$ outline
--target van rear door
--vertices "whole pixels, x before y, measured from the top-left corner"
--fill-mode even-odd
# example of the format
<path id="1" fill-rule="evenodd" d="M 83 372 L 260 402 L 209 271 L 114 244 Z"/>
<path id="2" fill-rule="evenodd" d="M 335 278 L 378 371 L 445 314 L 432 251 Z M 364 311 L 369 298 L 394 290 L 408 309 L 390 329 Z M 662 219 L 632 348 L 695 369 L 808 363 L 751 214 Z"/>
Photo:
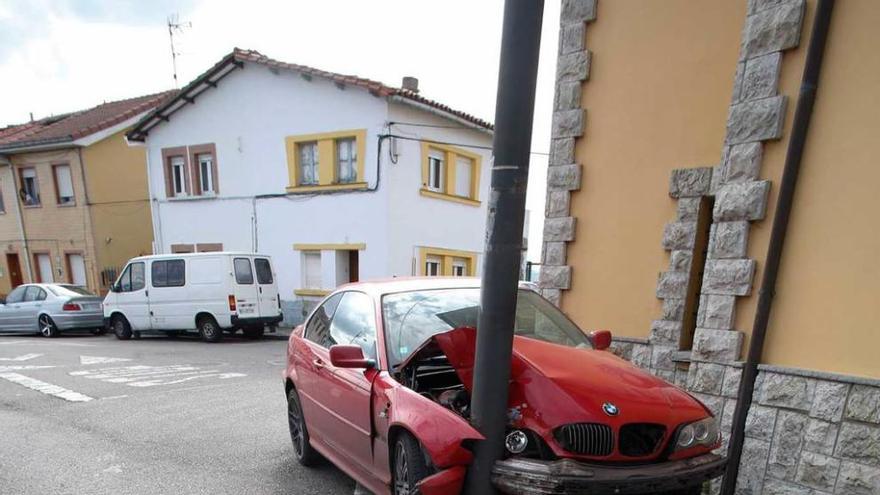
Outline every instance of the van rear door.
<path id="1" fill-rule="evenodd" d="M 243 319 L 256 318 L 260 316 L 259 310 L 258 291 L 251 259 L 247 257 L 233 257 L 234 285 L 236 308 L 239 317 Z"/>
<path id="2" fill-rule="evenodd" d="M 270 260 L 264 257 L 254 257 L 254 264 L 258 288 L 259 310 L 261 316 L 265 318 L 277 316 L 280 312 L 277 284 L 275 284 L 272 266 Z"/>

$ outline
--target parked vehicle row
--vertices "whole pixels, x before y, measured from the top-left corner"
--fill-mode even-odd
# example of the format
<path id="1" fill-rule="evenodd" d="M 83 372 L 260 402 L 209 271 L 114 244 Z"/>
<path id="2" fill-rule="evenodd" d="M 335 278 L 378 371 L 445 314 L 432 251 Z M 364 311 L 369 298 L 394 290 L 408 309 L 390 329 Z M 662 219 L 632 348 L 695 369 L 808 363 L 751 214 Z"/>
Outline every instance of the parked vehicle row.
<path id="1" fill-rule="evenodd" d="M 247 338 L 260 338 L 267 327 L 273 332 L 282 319 L 281 305 L 274 271 L 270 256 L 248 253 L 217 252 L 213 253 L 154 255 L 130 259 L 104 300 L 83 288 L 68 284 L 25 284 L 14 289 L 0 307 L 0 332 L 23 332 L 38 331 L 46 337 L 54 337 L 65 331 L 87 329 L 97 334 L 109 327 L 122 341 L 147 333 L 174 334 L 196 330 L 204 341 L 219 342 L 224 335 L 242 331 Z"/>
<path id="2" fill-rule="evenodd" d="M 480 290 L 478 279 L 423 278 L 347 285 L 330 294 L 290 336 L 284 380 L 290 432 L 295 458 L 307 467 L 323 456 L 374 493 L 413 494 L 459 494 L 475 443 L 484 438 L 469 422 Z M 584 333 L 558 309 L 532 290 L 522 287 L 518 297 L 510 381 L 505 459 L 495 465 L 493 480 L 503 493 L 605 493 L 697 495 L 703 483 L 722 474 L 727 460 L 711 452 L 720 446 L 719 423 L 707 407 L 684 391 L 640 369 L 606 350 L 611 342 L 610 331 Z"/>

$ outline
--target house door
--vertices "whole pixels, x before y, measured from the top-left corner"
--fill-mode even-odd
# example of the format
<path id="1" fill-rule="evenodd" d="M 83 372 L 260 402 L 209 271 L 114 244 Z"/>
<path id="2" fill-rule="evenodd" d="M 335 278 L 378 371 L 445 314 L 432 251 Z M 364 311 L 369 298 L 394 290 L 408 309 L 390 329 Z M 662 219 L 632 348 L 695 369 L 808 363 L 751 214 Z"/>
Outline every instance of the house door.
<path id="1" fill-rule="evenodd" d="M 50 256 L 48 253 L 39 253 L 35 255 L 38 276 L 37 281 L 40 283 L 54 283 L 54 278 L 53 269 Z"/>
<path id="2" fill-rule="evenodd" d="M 86 273 L 83 254 L 71 253 L 67 255 L 68 274 L 69 280 L 73 285 L 85 287 L 86 285 Z"/>
<path id="3" fill-rule="evenodd" d="M 9 253 L 6 255 L 7 267 L 11 284 L 11 288 L 15 288 L 23 283 L 23 279 L 21 269 L 19 257 L 17 253 Z"/>

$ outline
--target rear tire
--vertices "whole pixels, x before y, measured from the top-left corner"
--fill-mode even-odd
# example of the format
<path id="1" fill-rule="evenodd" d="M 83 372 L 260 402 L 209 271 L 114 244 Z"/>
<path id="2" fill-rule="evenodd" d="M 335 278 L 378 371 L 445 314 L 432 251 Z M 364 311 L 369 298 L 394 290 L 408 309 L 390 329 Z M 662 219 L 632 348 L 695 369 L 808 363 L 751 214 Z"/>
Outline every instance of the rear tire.
<path id="1" fill-rule="evenodd" d="M 203 316 L 198 319 L 197 325 L 201 338 L 206 342 L 216 343 L 221 341 L 223 337 L 223 333 L 221 329 L 214 318 L 210 316 Z"/>
<path id="2" fill-rule="evenodd" d="M 400 432 L 395 440 L 392 461 L 392 494 L 397 495 L 410 495 L 418 493 L 416 488 L 418 483 L 430 474 L 423 452 L 417 440 L 407 432 Z"/>
<path id="3" fill-rule="evenodd" d="M 120 340 L 128 340 L 132 337 L 132 333 L 130 325 L 127 321 L 125 317 L 121 315 L 115 315 L 111 320 L 111 325 L 113 329 L 115 336 Z"/>
<path id="4" fill-rule="evenodd" d="M 57 326 L 49 315 L 43 314 L 38 317 L 38 327 L 42 336 L 49 338 L 53 338 L 58 337 L 59 333 L 60 333 Z"/>
<path id="5" fill-rule="evenodd" d="M 303 414 L 299 397 L 295 389 L 292 388 L 288 393 L 288 422 L 295 460 L 300 464 L 307 467 L 314 466 L 321 458 L 319 453 L 313 449 L 310 443 L 310 438 L 305 420 Z"/>
<path id="6" fill-rule="evenodd" d="M 243 332 L 244 336 L 249 339 L 259 339 L 263 337 L 265 331 L 263 326 L 253 326 L 251 327 L 244 327 Z"/>

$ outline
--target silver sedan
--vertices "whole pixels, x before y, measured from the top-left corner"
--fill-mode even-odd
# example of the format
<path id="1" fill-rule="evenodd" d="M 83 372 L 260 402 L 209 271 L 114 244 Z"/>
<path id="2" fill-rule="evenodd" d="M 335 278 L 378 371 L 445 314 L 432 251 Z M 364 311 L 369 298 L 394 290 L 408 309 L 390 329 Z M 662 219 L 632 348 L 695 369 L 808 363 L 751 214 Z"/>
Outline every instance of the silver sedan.
<path id="1" fill-rule="evenodd" d="M 0 332 L 38 332 L 46 337 L 56 337 L 62 332 L 72 330 L 88 330 L 96 334 L 104 333 L 102 299 L 81 287 L 67 284 L 25 284 L 15 288 L 0 305 Z"/>

